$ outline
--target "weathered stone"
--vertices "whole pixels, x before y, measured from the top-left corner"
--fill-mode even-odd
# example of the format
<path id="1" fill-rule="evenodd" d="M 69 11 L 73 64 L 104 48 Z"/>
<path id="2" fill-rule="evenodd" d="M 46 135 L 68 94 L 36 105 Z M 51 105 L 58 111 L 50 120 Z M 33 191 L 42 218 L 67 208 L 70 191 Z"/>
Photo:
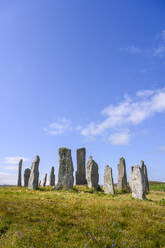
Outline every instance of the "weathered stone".
<path id="1" fill-rule="evenodd" d="M 51 170 L 49 184 L 51 186 L 55 186 L 55 178 L 54 167 L 52 167 Z"/>
<path id="2" fill-rule="evenodd" d="M 81 149 L 77 149 L 77 164 L 76 179 L 76 185 L 82 185 L 87 184 L 86 177 L 86 170 L 85 166 L 86 156 L 86 152 L 85 148 L 79 148 Z"/>
<path id="3" fill-rule="evenodd" d="M 144 180 L 145 190 L 146 193 L 149 192 L 149 187 L 148 176 L 147 169 L 146 164 L 145 166 L 143 159 L 141 162 L 141 168 L 143 172 L 144 176 Z"/>
<path id="4" fill-rule="evenodd" d="M 27 187 L 28 185 L 28 183 L 31 171 L 28 167 L 26 170 L 25 168 L 24 175 L 24 186 Z"/>
<path id="5" fill-rule="evenodd" d="M 104 171 L 104 184 L 103 188 L 105 193 L 108 194 L 114 194 L 114 188 L 113 179 L 112 172 L 112 168 L 110 168 L 107 164 Z"/>
<path id="6" fill-rule="evenodd" d="M 129 185 L 132 192 L 132 177 L 133 169 L 134 167 L 132 165 L 130 172 Z"/>
<path id="7" fill-rule="evenodd" d="M 93 188 L 97 189 L 98 187 L 99 176 L 98 171 L 98 166 L 96 162 L 92 159 L 92 156 L 90 156 L 88 161 L 87 164 L 87 183 L 89 188 Z"/>
<path id="8" fill-rule="evenodd" d="M 127 182 L 126 167 L 125 160 L 122 156 L 122 158 L 120 158 L 120 161 L 118 165 L 118 178 L 117 189 L 119 190 L 123 190 L 121 189 L 127 188 Z"/>
<path id="9" fill-rule="evenodd" d="M 73 171 L 74 171 L 72 159 L 71 152 L 71 150 L 67 148 L 61 147 L 63 148 L 59 148 L 59 165 L 58 178 L 58 182 L 56 186 L 55 185 L 55 189 L 62 189 L 60 188 L 72 189 L 74 181 Z"/>
<path id="10" fill-rule="evenodd" d="M 23 160 L 21 159 L 20 159 L 18 167 L 18 179 L 17 186 L 22 186 L 22 164 Z"/>
<path id="11" fill-rule="evenodd" d="M 145 192 L 144 175 L 142 169 L 137 165 L 132 168 L 131 169 L 131 183 L 132 197 L 138 199 L 142 199 L 143 201 L 146 197 L 145 196 Z"/>
<path id="12" fill-rule="evenodd" d="M 40 160 L 39 156 L 36 156 L 33 163 L 32 162 L 30 177 L 28 183 L 28 188 L 31 189 L 36 189 L 38 188 L 39 178 L 39 164 Z"/>
<path id="13" fill-rule="evenodd" d="M 42 186 L 45 187 L 46 185 L 47 177 L 47 173 L 45 173 L 43 179 Z"/>

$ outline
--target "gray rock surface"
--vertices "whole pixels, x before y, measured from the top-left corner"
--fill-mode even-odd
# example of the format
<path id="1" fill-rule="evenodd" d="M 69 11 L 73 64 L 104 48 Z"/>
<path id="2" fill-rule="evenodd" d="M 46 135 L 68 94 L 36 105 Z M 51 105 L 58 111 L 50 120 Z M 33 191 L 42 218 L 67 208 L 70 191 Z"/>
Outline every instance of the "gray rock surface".
<path id="1" fill-rule="evenodd" d="M 39 156 L 36 156 L 33 163 L 32 162 L 30 177 L 29 176 L 28 187 L 30 189 L 36 189 L 38 188 L 39 180 L 39 164 L 40 160 Z"/>
<path id="2" fill-rule="evenodd" d="M 17 186 L 22 186 L 22 164 L 23 160 L 21 159 L 20 159 L 18 167 L 18 179 Z"/>
<path id="3" fill-rule="evenodd" d="M 130 172 L 129 185 L 132 192 L 132 177 L 133 169 L 134 167 L 132 165 Z"/>
<path id="4" fill-rule="evenodd" d="M 145 190 L 144 175 L 142 169 L 137 165 L 132 168 L 131 169 L 131 183 L 132 197 L 138 199 L 144 200 L 146 198 L 145 194 Z"/>
<path id="5" fill-rule="evenodd" d="M 143 172 L 144 176 L 144 178 L 145 192 L 148 193 L 149 191 L 149 185 L 148 176 L 147 169 L 146 164 L 145 166 L 143 159 L 141 162 L 141 168 Z"/>
<path id="6" fill-rule="evenodd" d="M 98 171 L 98 166 L 96 162 L 92 159 L 92 156 L 90 156 L 88 161 L 87 164 L 87 184 L 89 188 L 93 188 L 97 189 L 98 187 L 99 176 Z"/>
<path id="7" fill-rule="evenodd" d="M 50 175 L 49 184 L 51 186 L 55 186 L 55 179 L 54 166 L 53 168 L 52 166 Z"/>
<path id="8" fill-rule="evenodd" d="M 120 159 L 120 161 L 118 165 L 118 178 L 117 189 L 119 190 L 123 190 L 121 189 L 127 188 L 127 182 L 126 167 L 125 160 L 122 156 Z"/>
<path id="9" fill-rule="evenodd" d="M 63 189 L 61 188 L 71 189 L 73 188 L 74 180 L 73 171 L 74 173 L 73 163 L 72 161 L 71 150 L 67 148 L 63 147 L 61 148 L 59 148 L 59 165 L 58 178 L 58 182 L 56 186 L 55 185 L 55 189 Z"/>
<path id="10" fill-rule="evenodd" d="M 83 185 L 87 184 L 86 177 L 86 170 L 85 166 L 86 160 L 86 152 L 85 148 L 79 148 L 81 149 L 77 149 L 77 164 L 76 179 L 76 185 Z"/>
<path id="11" fill-rule="evenodd" d="M 43 179 L 42 186 L 45 187 L 46 186 L 47 178 L 47 173 L 45 173 Z"/>
<path id="12" fill-rule="evenodd" d="M 112 172 L 112 168 L 107 165 L 106 166 L 104 172 L 104 184 L 103 188 L 105 193 L 108 194 L 114 194 L 114 186 Z"/>
<path id="13" fill-rule="evenodd" d="M 28 183 L 31 171 L 28 167 L 26 170 L 25 168 L 24 175 L 24 186 L 27 187 L 28 185 Z"/>

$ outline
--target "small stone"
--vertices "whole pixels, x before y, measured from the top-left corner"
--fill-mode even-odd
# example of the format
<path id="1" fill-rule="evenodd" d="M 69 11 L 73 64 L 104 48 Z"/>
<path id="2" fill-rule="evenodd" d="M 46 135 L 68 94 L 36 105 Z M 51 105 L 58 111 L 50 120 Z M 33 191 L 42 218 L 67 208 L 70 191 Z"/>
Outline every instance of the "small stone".
<path id="1" fill-rule="evenodd" d="M 26 170 L 25 168 L 24 175 L 24 186 L 27 187 L 28 185 L 28 183 L 31 171 L 28 167 Z"/>
<path id="2" fill-rule="evenodd" d="M 112 172 L 112 168 L 110 168 L 107 164 L 104 171 L 104 186 L 103 188 L 105 193 L 108 194 L 114 194 L 114 188 L 113 179 Z"/>
<path id="3" fill-rule="evenodd" d="M 92 188 L 97 189 L 98 187 L 99 176 L 98 171 L 98 166 L 96 162 L 92 159 L 92 156 L 90 156 L 88 161 L 87 164 L 87 183 L 89 188 Z"/>
<path id="4" fill-rule="evenodd" d="M 30 177 L 28 183 L 28 188 L 31 189 L 36 189 L 38 188 L 39 180 L 39 164 L 40 160 L 39 156 L 36 156 L 33 163 L 32 162 Z"/>
<path id="5" fill-rule="evenodd" d="M 17 186 L 22 186 L 22 165 L 23 161 L 24 160 L 20 159 L 18 167 L 18 179 Z"/>
<path id="6" fill-rule="evenodd" d="M 61 148 L 59 148 L 59 165 L 58 178 L 58 182 L 56 186 L 55 185 L 55 189 L 63 189 L 61 188 L 71 189 L 73 188 L 74 180 L 73 171 L 74 171 L 72 159 L 71 152 L 71 150 L 67 148 L 63 147 Z"/>

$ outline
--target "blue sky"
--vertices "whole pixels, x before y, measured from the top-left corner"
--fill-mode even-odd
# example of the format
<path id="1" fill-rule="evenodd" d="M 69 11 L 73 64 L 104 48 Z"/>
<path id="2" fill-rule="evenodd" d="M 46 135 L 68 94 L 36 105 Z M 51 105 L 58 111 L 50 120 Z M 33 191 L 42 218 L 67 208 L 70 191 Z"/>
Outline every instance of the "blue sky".
<path id="1" fill-rule="evenodd" d="M 115 1 L 111 0 L 48 0 L 27 0 L 1 0 L 0 5 L 0 112 L 1 116 L 0 127 L 0 184 L 6 183 L 15 184 L 17 180 L 17 167 L 20 156 L 24 158 L 23 169 L 30 166 L 36 154 L 40 155 L 40 178 L 45 172 L 50 173 L 51 166 L 55 166 L 56 182 L 58 171 L 58 148 L 64 146 L 72 149 L 72 153 L 75 171 L 76 171 L 76 148 L 87 147 L 87 159 L 91 154 L 99 166 L 100 184 L 103 184 L 103 176 L 105 165 L 109 164 L 113 170 L 114 180 L 117 181 L 117 164 L 121 156 L 125 156 L 128 176 L 129 176 L 130 167 L 139 163 L 143 159 L 148 167 L 149 179 L 165 181 L 165 47 L 165 2 L 160 0 L 156 1 L 122 0 Z"/>

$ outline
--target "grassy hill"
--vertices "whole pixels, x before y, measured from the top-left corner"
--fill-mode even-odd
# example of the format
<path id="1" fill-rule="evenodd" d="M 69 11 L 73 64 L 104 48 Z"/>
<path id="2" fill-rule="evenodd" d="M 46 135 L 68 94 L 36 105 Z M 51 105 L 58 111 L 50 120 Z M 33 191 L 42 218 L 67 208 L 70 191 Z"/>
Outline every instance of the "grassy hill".
<path id="1" fill-rule="evenodd" d="M 165 184 L 151 182 L 151 187 L 152 191 L 147 195 L 147 200 L 144 201 L 132 199 L 130 193 L 116 193 L 115 196 L 105 195 L 101 190 L 97 192 L 90 189 L 84 186 L 76 186 L 73 190 L 67 191 L 55 191 L 49 187 L 35 191 L 31 191 L 25 188 L 9 187 L 0 187 L 0 248 L 43 248 L 47 247 L 54 248 L 69 248 L 74 247 L 78 248 L 89 247 L 93 248 L 128 247 L 152 248 L 165 247 Z"/>

